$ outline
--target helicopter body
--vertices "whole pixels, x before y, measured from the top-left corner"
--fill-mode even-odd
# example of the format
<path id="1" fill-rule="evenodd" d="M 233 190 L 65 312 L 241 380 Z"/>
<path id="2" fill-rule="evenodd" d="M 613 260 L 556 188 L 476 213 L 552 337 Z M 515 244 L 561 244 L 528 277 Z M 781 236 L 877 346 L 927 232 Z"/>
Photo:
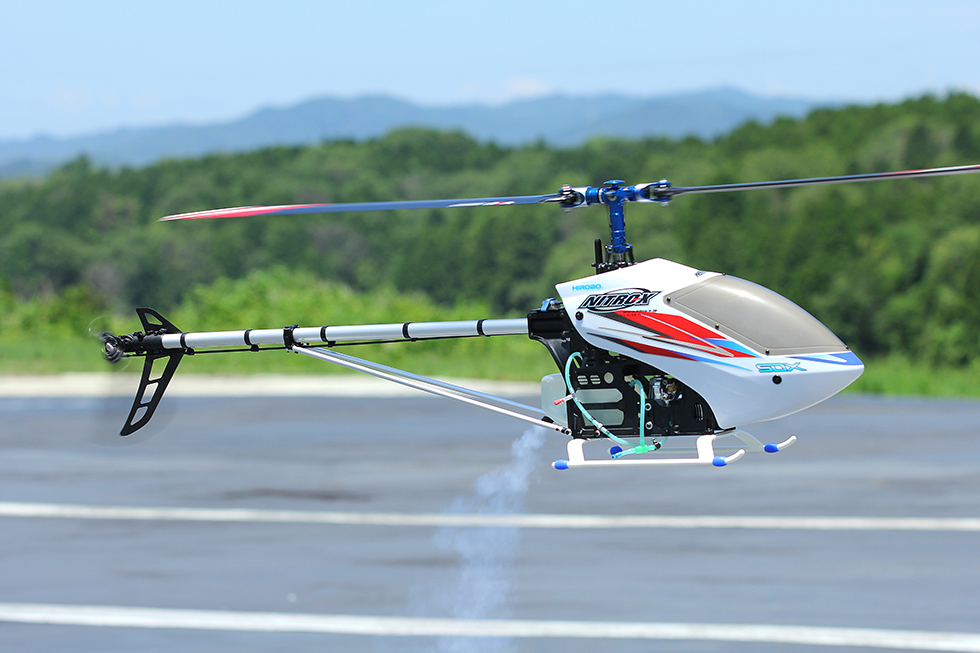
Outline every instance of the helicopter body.
<path id="1" fill-rule="evenodd" d="M 560 284 L 556 287 L 577 331 L 589 345 L 641 361 L 697 390 L 710 407 L 719 428 L 723 429 L 788 416 L 831 397 L 858 378 L 864 369 L 860 360 L 827 328 L 800 307 L 776 293 L 747 281 L 714 272 L 706 272 L 662 259 L 654 259 L 606 273 Z"/>

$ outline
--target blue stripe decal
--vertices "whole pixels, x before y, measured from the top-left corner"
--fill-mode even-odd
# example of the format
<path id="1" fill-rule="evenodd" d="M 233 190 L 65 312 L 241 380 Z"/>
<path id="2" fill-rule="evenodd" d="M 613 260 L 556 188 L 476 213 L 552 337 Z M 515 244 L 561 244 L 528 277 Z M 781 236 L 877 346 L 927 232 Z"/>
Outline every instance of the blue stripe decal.
<path id="1" fill-rule="evenodd" d="M 863 365 L 863 362 L 852 352 L 848 351 L 837 354 L 832 354 L 817 356 L 793 356 L 790 358 L 808 361 L 847 366 L 854 366 Z"/>
<path id="2" fill-rule="evenodd" d="M 705 341 L 717 346 L 755 357 L 759 357 L 759 354 L 750 350 L 733 340 L 727 339 L 706 338 Z"/>
<path id="3" fill-rule="evenodd" d="M 695 361 L 730 367 L 746 372 L 749 372 L 753 370 L 735 364 L 729 363 L 713 358 L 709 358 L 690 354 L 685 354 Z"/>

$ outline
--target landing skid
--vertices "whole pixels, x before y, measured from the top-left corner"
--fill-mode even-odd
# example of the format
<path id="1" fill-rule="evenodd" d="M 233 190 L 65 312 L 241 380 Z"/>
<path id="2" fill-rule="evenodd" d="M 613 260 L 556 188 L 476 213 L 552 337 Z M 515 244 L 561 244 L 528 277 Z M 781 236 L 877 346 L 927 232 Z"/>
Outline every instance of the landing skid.
<path id="1" fill-rule="evenodd" d="M 736 429 L 712 434 L 698 436 L 695 447 L 661 449 L 651 457 L 622 457 L 610 459 L 586 459 L 583 448 L 586 440 L 579 438 L 570 439 L 567 446 L 568 460 L 555 460 L 552 465 L 556 470 L 564 470 L 574 467 L 597 467 L 651 465 L 713 465 L 717 467 L 723 467 L 738 460 L 748 452 L 758 452 L 775 453 L 791 446 L 797 439 L 794 434 L 782 443 L 772 443 L 764 444 L 748 433 Z M 735 437 L 743 444 L 728 455 L 721 455 L 723 450 L 734 450 L 733 446 L 716 449 L 715 440 L 725 437 Z M 696 453 L 695 457 L 668 457 L 674 453 Z"/>

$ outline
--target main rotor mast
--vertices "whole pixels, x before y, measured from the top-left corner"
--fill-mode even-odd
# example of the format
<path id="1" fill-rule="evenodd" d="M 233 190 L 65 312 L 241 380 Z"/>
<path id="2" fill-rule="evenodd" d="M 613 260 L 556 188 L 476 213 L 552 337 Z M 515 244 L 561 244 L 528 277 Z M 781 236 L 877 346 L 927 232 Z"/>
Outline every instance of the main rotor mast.
<path id="1" fill-rule="evenodd" d="M 544 201 L 558 203 L 569 210 L 574 207 L 601 204 L 606 206 L 609 214 L 610 244 L 603 247 L 600 239 L 595 239 L 595 262 L 593 266 L 600 273 L 632 265 L 634 261 L 633 248 L 626 240 L 625 229 L 625 203 L 630 202 L 656 202 L 665 205 L 670 201 L 670 184 L 667 180 L 627 187 L 624 180 L 607 180 L 601 188 L 592 187 L 576 188 L 564 186 L 555 197 Z"/>

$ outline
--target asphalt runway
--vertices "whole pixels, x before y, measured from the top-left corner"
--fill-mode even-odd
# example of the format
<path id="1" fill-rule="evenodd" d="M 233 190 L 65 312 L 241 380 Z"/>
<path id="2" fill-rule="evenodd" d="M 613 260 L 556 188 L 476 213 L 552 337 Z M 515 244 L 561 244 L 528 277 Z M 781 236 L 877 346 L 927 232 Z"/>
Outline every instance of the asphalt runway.
<path id="1" fill-rule="evenodd" d="M 842 397 L 787 419 L 746 428 L 765 442 L 799 436 L 793 448 L 775 455 L 749 455 L 726 468 L 698 467 L 552 470 L 549 462 L 565 456 L 564 437 L 442 398 L 166 397 L 169 420 L 160 432 L 125 447 L 106 434 L 121 426 L 129 399 L 0 398 L 0 651 L 596 651 L 863 651 L 877 649 L 980 651 L 980 402 Z"/>

